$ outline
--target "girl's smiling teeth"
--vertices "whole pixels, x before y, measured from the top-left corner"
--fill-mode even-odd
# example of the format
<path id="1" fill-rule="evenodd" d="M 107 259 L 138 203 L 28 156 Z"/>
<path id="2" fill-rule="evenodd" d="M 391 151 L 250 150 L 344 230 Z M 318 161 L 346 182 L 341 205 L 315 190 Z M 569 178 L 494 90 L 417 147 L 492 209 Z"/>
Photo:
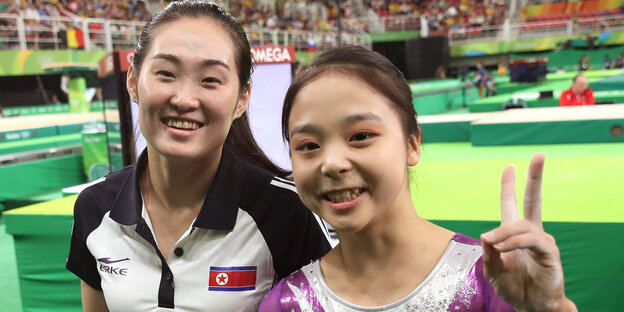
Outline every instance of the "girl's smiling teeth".
<path id="1" fill-rule="evenodd" d="M 365 190 L 362 188 L 356 188 L 354 189 L 349 189 L 332 191 L 325 194 L 324 197 L 325 199 L 335 203 L 338 203 L 351 201 L 355 199 L 362 194 Z"/>
<path id="2" fill-rule="evenodd" d="M 163 121 L 167 126 L 179 129 L 190 130 L 195 130 L 201 127 L 203 125 L 201 124 L 193 121 L 183 120 L 185 121 L 180 120 L 176 120 L 171 118 L 167 118 L 163 119 Z"/>

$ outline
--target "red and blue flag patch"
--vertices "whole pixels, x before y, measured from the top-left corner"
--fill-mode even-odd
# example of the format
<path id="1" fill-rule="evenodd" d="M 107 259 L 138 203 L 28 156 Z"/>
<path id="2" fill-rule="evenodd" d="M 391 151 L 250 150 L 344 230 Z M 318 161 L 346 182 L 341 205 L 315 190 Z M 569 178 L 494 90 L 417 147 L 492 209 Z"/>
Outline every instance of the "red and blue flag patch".
<path id="1" fill-rule="evenodd" d="M 216 267 L 210 266 L 209 283 L 209 291 L 237 291 L 254 290 L 256 282 L 257 266 L 222 267 Z"/>

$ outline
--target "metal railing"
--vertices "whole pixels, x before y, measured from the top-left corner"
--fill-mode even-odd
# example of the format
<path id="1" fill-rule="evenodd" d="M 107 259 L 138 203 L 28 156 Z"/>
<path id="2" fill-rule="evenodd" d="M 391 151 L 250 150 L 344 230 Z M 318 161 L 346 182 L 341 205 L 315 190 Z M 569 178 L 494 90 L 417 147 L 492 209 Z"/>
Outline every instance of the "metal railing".
<path id="1" fill-rule="evenodd" d="M 141 22 L 88 18 L 48 17 L 30 18 L 25 16 L 10 14 L 0 14 L 0 48 L 25 50 L 30 49 L 60 49 L 75 48 L 87 50 L 113 50 L 134 49 L 145 22 Z M 250 42 L 254 45 L 295 45 L 297 51 L 304 51 L 308 49 L 309 43 L 313 42 L 321 50 L 341 44 L 351 44 L 372 48 L 372 42 L 368 34 L 356 29 L 350 29 L 354 32 L 342 32 L 340 42 L 336 31 L 326 32 L 292 31 L 258 28 L 260 29 L 246 29 Z M 68 46 L 67 31 L 73 28 L 81 35 L 82 40 L 78 40 L 78 46 Z"/>
<path id="2" fill-rule="evenodd" d="M 465 43 L 466 42 L 475 42 L 498 41 L 504 40 L 504 25 L 497 25 L 493 26 L 474 27 L 462 28 L 451 28 L 448 32 L 447 36 L 449 37 L 449 45 L 457 42 Z"/>
<path id="3" fill-rule="evenodd" d="M 325 50 L 329 48 L 338 46 L 338 34 L 336 31 L 326 32 L 321 32 L 301 31 L 297 30 L 291 31 L 257 28 L 259 29 L 247 29 L 248 38 L 252 46 L 273 45 L 294 45 L 296 51 L 306 51 L 313 46 L 319 50 Z M 341 35 L 340 45 L 346 44 L 363 46 L 372 49 L 372 40 L 368 34 L 361 34 L 347 33 L 343 32 Z"/>
<path id="4" fill-rule="evenodd" d="M 373 15 L 369 13 L 368 15 L 363 17 L 359 17 L 355 19 L 367 25 L 370 31 L 379 32 L 385 32 L 398 31 L 413 30 L 420 29 L 420 16 L 412 14 L 410 15 L 387 15 L 383 16 L 377 15 Z"/>

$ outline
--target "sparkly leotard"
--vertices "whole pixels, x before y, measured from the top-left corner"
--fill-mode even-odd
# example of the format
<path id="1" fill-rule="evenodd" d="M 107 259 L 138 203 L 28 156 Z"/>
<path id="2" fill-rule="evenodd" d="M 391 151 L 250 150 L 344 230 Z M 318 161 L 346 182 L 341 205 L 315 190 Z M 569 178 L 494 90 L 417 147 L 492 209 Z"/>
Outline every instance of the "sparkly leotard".
<path id="1" fill-rule="evenodd" d="M 321 273 L 319 261 L 315 261 L 281 280 L 265 298 L 260 307 L 260 312 L 284 311 L 289 312 L 340 312 L 369 311 L 458 311 L 462 312 L 471 311 L 514 311 L 514 309 L 497 296 L 492 287 L 483 274 L 482 251 L 479 241 L 461 234 L 455 234 L 443 255 L 432 271 L 418 287 L 405 297 L 393 303 L 376 307 L 369 307 L 359 306 L 348 302 L 341 298 L 330 289 Z"/>

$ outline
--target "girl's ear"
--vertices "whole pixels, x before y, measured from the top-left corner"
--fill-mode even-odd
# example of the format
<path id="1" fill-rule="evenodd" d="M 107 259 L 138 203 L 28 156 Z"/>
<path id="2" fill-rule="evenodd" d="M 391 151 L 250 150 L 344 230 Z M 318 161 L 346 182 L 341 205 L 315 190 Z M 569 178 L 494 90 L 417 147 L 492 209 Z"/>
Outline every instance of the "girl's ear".
<path id="1" fill-rule="evenodd" d="M 128 92 L 130 97 L 132 101 L 138 104 L 139 103 L 138 99 L 137 86 L 137 81 L 133 72 L 134 72 L 133 65 L 131 64 L 128 69 L 127 74 L 127 78 L 126 83 Z"/>
<path id="2" fill-rule="evenodd" d="M 414 166 L 418 164 L 420 156 L 420 149 L 421 133 L 420 126 L 418 130 L 419 130 L 417 135 L 410 135 L 408 142 L 407 151 L 407 165 L 410 166 Z"/>
<path id="3" fill-rule="evenodd" d="M 251 85 L 249 81 L 247 84 L 247 91 L 244 92 L 240 94 L 238 100 L 237 105 L 235 109 L 235 118 L 239 117 L 244 113 L 248 106 L 250 99 Z"/>

